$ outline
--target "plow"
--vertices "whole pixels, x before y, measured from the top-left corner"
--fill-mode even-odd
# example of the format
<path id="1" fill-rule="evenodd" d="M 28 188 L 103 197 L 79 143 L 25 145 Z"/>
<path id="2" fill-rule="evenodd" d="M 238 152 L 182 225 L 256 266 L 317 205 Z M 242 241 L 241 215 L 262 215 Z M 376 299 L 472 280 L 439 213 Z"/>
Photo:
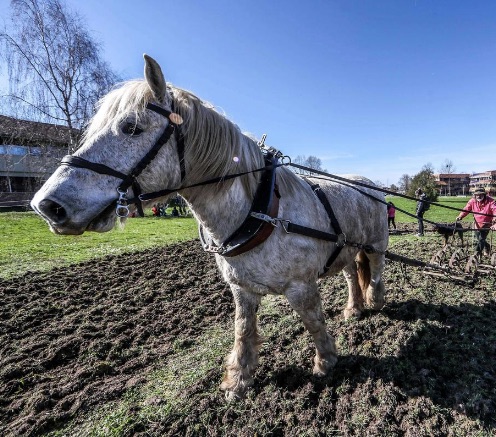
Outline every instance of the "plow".
<path id="1" fill-rule="evenodd" d="M 473 227 L 467 228 L 463 228 L 458 222 L 453 225 L 446 225 L 434 224 L 435 230 L 444 236 L 444 245 L 432 255 L 429 262 L 427 262 L 386 251 L 385 254 L 386 259 L 406 265 L 423 268 L 423 274 L 470 285 L 474 284 L 480 275 L 488 276 L 493 275 L 496 280 L 496 251 L 494 250 L 493 237 L 496 245 L 496 231 L 490 230 L 488 241 L 491 249 L 482 253 L 478 253 L 475 249 L 475 238 L 472 238 L 470 242 L 466 242 L 463 238 L 464 233 L 476 231 Z M 454 242 L 456 234 L 460 237 L 458 244 Z"/>
<path id="2" fill-rule="evenodd" d="M 468 228 L 463 228 L 458 222 L 453 225 L 437 225 L 436 231 L 444 236 L 445 239 L 443 247 L 434 253 L 431 258 L 429 263 L 425 263 L 423 272 L 428 275 L 440 277 L 441 276 L 447 277 L 454 280 L 467 283 L 474 283 L 478 275 L 496 275 L 496 251 L 494 251 L 493 238 L 495 231 L 489 230 L 488 241 L 491 249 L 480 252 L 475 251 L 476 242 L 473 232 L 476 230 L 472 227 Z M 466 233 L 472 233 L 472 241 L 468 241 L 462 237 Z M 457 235 L 459 241 L 456 243 Z"/>

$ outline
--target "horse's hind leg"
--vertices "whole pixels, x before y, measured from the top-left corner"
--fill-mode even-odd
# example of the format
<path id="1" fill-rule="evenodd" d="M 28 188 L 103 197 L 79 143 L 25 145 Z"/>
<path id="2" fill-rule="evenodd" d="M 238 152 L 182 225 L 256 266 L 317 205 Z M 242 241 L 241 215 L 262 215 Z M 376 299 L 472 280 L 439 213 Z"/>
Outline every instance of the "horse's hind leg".
<path id="1" fill-rule="evenodd" d="M 314 361 L 313 374 L 320 377 L 324 376 L 333 368 L 337 361 L 337 351 L 333 337 L 327 332 L 322 308 L 320 295 L 316 283 L 311 284 L 300 282 L 293 282 L 287 290 L 285 294 L 291 307 L 298 313 L 301 318 L 304 325 L 313 337 L 316 347 L 316 354 Z"/>
<path id="2" fill-rule="evenodd" d="M 347 321 L 351 317 L 361 318 L 360 317 L 364 308 L 363 295 L 358 280 L 357 264 L 356 265 L 355 261 L 344 267 L 342 272 L 347 282 L 349 291 L 348 296 L 348 300 L 347 305 L 344 311 L 344 316 Z"/>
<path id="3" fill-rule="evenodd" d="M 376 253 L 365 254 L 369 260 L 370 276 L 370 283 L 364 292 L 365 302 L 368 307 L 375 310 L 379 310 L 384 306 L 385 300 L 385 287 L 382 279 L 385 263 L 385 255 Z"/>
<path id="4" fill-rule="evenodd" d="M 261 297 L 256 295 L 237 286 L 231 285 L 231 289 L 234 297 L 236 307 L 235 316 L 235 340 L 233 349 L 226 361 L 226 373 L 223 381 L 221 385 L 221 389 L 226 391 L 226 397 L 229 401 L 244 397 L 246 391 L 249 386 L 253 385 L 253 375 L 258 362 L 258 351 L 263 339 L 258 335 L 256 314 Z"/>

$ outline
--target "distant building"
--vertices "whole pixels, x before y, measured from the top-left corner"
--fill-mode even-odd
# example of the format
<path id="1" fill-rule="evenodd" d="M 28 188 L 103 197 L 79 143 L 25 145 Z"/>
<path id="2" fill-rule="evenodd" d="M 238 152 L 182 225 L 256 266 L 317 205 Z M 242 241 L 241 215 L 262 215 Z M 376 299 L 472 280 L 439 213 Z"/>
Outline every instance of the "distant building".
<path id="1" fill-rule="evenodd" d="M 480 173 L 476 173 L 470 176 L 470 190 L 471 194 L 476 188 L 481 188 L 485 189 L 487 193 L 492 195 L 496 195 L 496 170 L 487 171 Z"/>
<path id="2" fill-rule="evenodd" d="M 62 157 L 68 153 L 71 138 L 76 139 L 80 132 L 75 129 L 71 130 L 66 126 L 23 120 L 0 115 L 0 203 L 17 202 L 30 200 L 33 195 L 56 169 Z"/>
<path id="3" fill-rule="evenodd" d="M 434 174 L 437 186 L 439 190 L 439 194 L 444 196 L 468 195 L 470 190 L 470 174 Z"/>

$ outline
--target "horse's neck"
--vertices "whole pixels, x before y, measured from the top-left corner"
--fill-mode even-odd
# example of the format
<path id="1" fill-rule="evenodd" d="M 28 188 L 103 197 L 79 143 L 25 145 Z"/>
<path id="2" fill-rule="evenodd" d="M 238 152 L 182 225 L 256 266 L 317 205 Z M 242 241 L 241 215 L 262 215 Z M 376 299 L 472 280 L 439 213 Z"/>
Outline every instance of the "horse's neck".
<path id="1" fill-rule="evenodd" d="M 251 139 L 240 133 L 238 128 L 219 115 L 212 109 L 201 108 L 195 118 L 203 119 L 204 123 L 191 123 L 189 129 L 198 129 L 212 133 L 218 130 L 216 137 L 217 144 L 205 144 L 210 141 L 209 136 L 202 136 L 202 132 L 190 132 L 187 137 L 192 139 L 196 144 L 187 143 L 186 152 L 191 154 L 185 157 L 185 161 L 191 163 L 191 168 L 186 167 L 186 174 L 192 178 L 186 182 L 191 184 L 218 177 L 256 169 L 263 165 L 263 159 L 259 163 L 256 157 L 262 155 L 256 143 Z M 247 178 L 259 177 L 258 172 L 256 176 L 246 175 L 224 182 L 211 184 L 183 190 L 181 194 L 186 200 L 196 218 L 217 244 L 221 243 L 235 231 L 242 223 L 249 212 L 253 198 L 253 194 L 248 186 L 253 184 L 246 183 Z M 208 148 L 212 150 L 224 151 L 224 147 L 229 148 L 234 145 L 228 142 L 233 141 L 234 135 L 237 145 L 231 153 L 238 156 L 232 156 L 228 153 L 210 154 L 209 159 L 212 165 L 208 165 L 204 161 L 205 157 L 200 158 L 198 154 L 191 152 Z M 244 164 L 251 163 L 248 167 L 232 165 L 234 158 Z M 207 116 L 202 111 L 215 113 Z M 226 165 L 217 165 L 224 162 Z M 202 161 L 199 165 L 198 160 Z"/>
<path id="2" fill-rule="evenodd" d="M 188 203 L 191 210 L 198 221 L 213 239 L 216 244 L 220 244 L 228 238 L 242 223 L 248 214 L 252 203 L 251 195 L 246 191 L 239 178 L 230 183 L 227 189 L 223 187 L 223 183 L 197 188 L 185 190 L 182 195 Z"/>

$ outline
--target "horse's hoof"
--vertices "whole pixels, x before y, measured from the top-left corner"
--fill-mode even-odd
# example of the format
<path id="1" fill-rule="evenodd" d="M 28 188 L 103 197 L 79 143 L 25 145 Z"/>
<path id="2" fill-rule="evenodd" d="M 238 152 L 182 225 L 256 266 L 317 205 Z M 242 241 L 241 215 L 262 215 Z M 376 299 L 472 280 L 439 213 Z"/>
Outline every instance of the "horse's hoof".
<path id="1" fill-rule="evenodd" d="M 313 375 L 318 378 L 322 378 L 328 375 L 330 371 L 334 368 L 337 362 L 337 357 L 333 357 L 330 359 L 326 360 L 315 358 L 314 361 Z"/>
<path id="2" fill-rule="evenodd" d="M 383 298 L 375 300 L 373 300 L 371 299 L 367 301 L 367 306 L 369 309 L 377 311 L 382 309 L 384 307 L 385 303 L 385 299 Z"/>
<path id="3" fill-rule="evenodd" d="M 319 378 L 324 378 L 328 373 L 329 372 L 324 372 L 320 370 L 316 370 L 314 367 L 313 372 L 313 376 Z"/>
<path id="4" fill-rule="evenodd" d="M 362 314 L 361 310 L 360 310 L 356 308 L 346 308 L 344 311 L 344 316 L 345 320 L 348 320 L 352 318 L 359 319 L 360 319 Z"/>
<path id="5" fill-rule="evenodd" d="M 377 302 L 370 305 L 370 309 L 375 311 L 379 311 L 380 310 L 384 307 L 385 303 L 384 301 L 380 301 L 382 302 Z"/>

